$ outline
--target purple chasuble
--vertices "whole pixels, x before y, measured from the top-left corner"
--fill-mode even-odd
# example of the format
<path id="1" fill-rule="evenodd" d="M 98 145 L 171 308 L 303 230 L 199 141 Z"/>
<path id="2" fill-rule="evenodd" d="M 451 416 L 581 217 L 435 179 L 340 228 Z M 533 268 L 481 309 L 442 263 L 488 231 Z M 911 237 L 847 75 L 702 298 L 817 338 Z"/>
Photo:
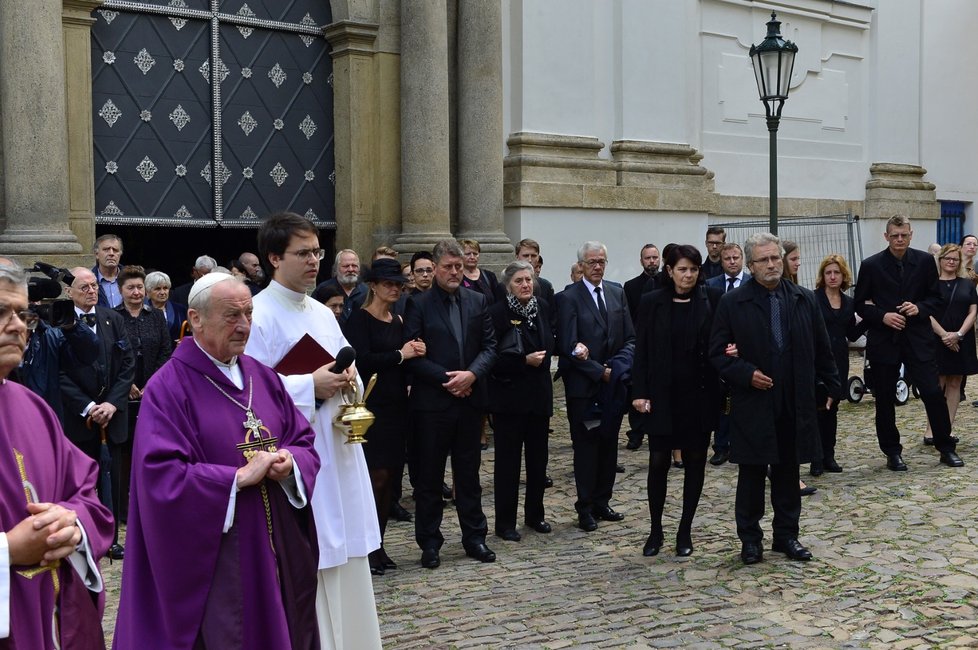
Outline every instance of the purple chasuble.
<path id="1" fill-rule="evenodd" d="M 95 491 L 97 465 L 67 440 L 53 411 L 38 397 L 22 386 L 9 381 L 0 385 L 0 520 L 0 530 L 8 530 L 28 516 L 24 476 L 33 489 L 31 501 L 53 503 L 75 511 L 87 534 L 94 558 L 102 558 L 111 543 L 113 528 L 111 514 L 99 501 Z M 47 571 L 28 577 L 21 573 L 30 567 L 10 567 L 10 638 L 0 640 L 2 649 L 46 650 L 58 647 L 53 638 L 53 622 L 55 614 L 55 588 L 52 573 Z M 60 633 L 59 645 L 66 650 L 104 648 L 101 624 L 103 596 L 89 591 L 66 558 L 60 562 L 57 572 L 59 585 L 58 602 Z"/>
<path id="2" fill-rule="evenodd" d="M 134 437 L 130 506 L 120 604 L 113 646 L 120 650 L 172 650 L 204 648 L 293 649 L 319 648 L 315 612 L 317 549 L 310 508 L 295 509 L 276 481 L 266 481 L 275 539 L 271 541 L 260 486 L 248 486 L 237 493 L 233 524 L 227 534 L 222 532 L 236 469 L 247 463 L 237 446 L 245 440 L 245 412 L 210 383 L 209 378 L 243 406 L 249 403 L 249 379 L 253 382 L 252 412 L 276 439 L 278 449 L 288 449 L 300 469 L 307 495 L 311 495 L 319 464 L 311 428 L 295 407 L 276 373 L 246 355 L 237 358 L 244 380 L 244 390 L 238 390 L 191 339 L 186 339 L 147 384 Z"/>

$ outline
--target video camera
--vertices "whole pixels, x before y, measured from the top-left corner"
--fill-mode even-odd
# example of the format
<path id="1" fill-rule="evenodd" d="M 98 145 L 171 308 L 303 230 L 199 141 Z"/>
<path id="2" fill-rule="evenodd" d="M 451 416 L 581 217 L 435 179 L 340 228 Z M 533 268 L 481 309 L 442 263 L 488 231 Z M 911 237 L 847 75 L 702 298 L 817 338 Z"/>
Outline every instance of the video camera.
<path id="1" fill-rule="evenodd" d="M 74 277 L 67 269 L 61 268 L 42 262 L 35 262 L 29 273 L 41 273 L 48 277 L 30 276 L 28 280 L 28 299 L 31 304 L 30 309 L 43 320 L 52 326 L 58 327 L 71 326 L 75 321 L 74 303 L 70 300 L 60 299 L 63 291 L 62 282 L 69 286 L 73 283 Z"/>

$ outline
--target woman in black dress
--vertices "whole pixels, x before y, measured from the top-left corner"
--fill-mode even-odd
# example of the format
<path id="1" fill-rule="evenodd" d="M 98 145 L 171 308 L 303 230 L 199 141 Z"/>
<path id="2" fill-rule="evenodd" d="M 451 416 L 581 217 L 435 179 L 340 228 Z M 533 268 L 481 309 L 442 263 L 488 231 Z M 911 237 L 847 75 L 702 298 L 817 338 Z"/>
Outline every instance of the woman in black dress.
<path id="1" fill-rule="evenodd" d="M 652 529 L 643 549 L 644 556 L 657 556 L 663 543 L 662 517 L 672 450 L 681 448 L 684 468 L 683 510 L 676 538 L 676 552 L 679 557 L 692 554 L 691 527 L 703 488 L 705 466 L 711 431 L 716 427 L 720 405 L 717 376 L 707 357 L 710 332 L 719 291 L 704 286 L 700 281 L 701 254 L 694 246 L 680 245 L 671 250 L 665 260 L 665 277 L 661 288 L 646 295 L 640 304 L 632 378 L 633 407 L 640 413 L 645 413 L 644 427 L 649 437 L 650 459 L 647 487 Z"/>
<path id="2" fill-rule="evenodd" d="M 494 421 L 495 443 L 494 482 L 495 486 L 495 534 L 508 542 L 522 539 L 516 528 L 518 495 L 523 451 L 525 445 L 526 469 L 526 491 L 524 505 L 524 520 L 527 526 L 540 533 L 549 533 L 552 529 L 545 517 L 543 501 L 548 457 L 549 420 L 552 415 L 553 397 L 550 367 L 554 345 L 552 324 L 554 316 L 549 304 L 533 295 L 535 273 L 530 262 L 518 260 L 509 264 L 503 273 L 502 283 L 506 290 L 506 297 L 489 308 L 496 334 L 499 357 L 489 378 L 489 410 Z"/>
<path id="3" fill-rule="evenodd" d="M 856 325 L 855 308 L 853 299 L 844 293 L 852 284 L 852 273 L 844 258 L 837 254 L 829 254 L 819 266 L 815 295 L 824 319 L 840 380 L 840 388 L 847 385 L 849 361 L 848 341 L 854 341 L 866 331 L 865 322 Z M 809 469 L 812 476 L 818 476 L 826 472 L 843 472 L 835 458 L 838 418 L 838 405 L 844 395 L 844 389 L 840 389 L 839 394 L 833 396 L 833 403 L 829 409 L 818 409 L 817 414 L 821 446 L 821 456 L 813 459 Z"/>
<path id="4" fill-rule="evenodd" d="M 356 362 L 359 374 L 366 383 L 373 374 L 377 373 L 377 381 L 365 404 L 375 417 L 375 421 L 367 432 L 364 453 L 371 480 L 381 536 L 381 547 L 367 556 L 373 575 L 383 575 L 386 569 L 394 569 L 397 565 L 385 552 L 383 541 L 396 481 L 400 477 L 405 455 L 405 434 L 408 429 L 408 403 L 407 380 L 402 361 L 426 354 L 425 344 L 419 340 L 402 343 L 402 323 L 400 317 L 391 312 L 400 295 L 405 280 L 397 260 L 382 258 L 374 261 L 363 277 L 369 289 L 362 308 L 353 310 L 342 327 L 347 340 L 357 353 Z"/>
<path id="5" fill-rule="evenodd" d="M 976 354 L 976 343 L 973 329 L 978 309 L 978 296 L 973 283 L 964 274 L 961 246 L 955 244 L 945 244 L 938 253 L 939 287 L 944 305 L 942 314 L 930 317 L 931 325 L 937 339 L 935 343 L 939 380 L 944 390 L 952 426 L 960 399 L 962 377 L 978 372 L 978 358 Z M 925 445 L 934 444 L 929 423 L 924 438 Z"/>

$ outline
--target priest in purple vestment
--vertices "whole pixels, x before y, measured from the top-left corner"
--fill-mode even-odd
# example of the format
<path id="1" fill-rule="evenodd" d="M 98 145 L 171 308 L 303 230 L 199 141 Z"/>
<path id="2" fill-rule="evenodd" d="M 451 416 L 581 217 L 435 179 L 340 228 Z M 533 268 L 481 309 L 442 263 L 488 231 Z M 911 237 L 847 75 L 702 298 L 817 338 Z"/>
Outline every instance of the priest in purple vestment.
<path id="1" fill-rule="evenodd" d="M 92 650 L 105 647 L 101 626 L 102 584 L 97 562 L 105 553 L 111 541 L 113 525 L 109 511 L 99 503 L 94 487 L 97 473 L 96 464 L 67 440 L 54 413 L 40 398 L 22 386 L 5 379 L 20 362 L 26 344 L 28 323 L 34 324 L 28 311 L 26 273 L 8 260 L 0 259 L 0 495 L 0 649 L 48 650 L 55 648 Z"/>
<path id="2" fill-rule="evenodd" d="M 196 282 L 191 291 L 188 318 L 195 336 L 183 340 L 170 359 L 147 383 L 136 428 L 126 555 L 114 645 L 118 650 L 169 650 L 210 648 L 310 650 L 319 646 L 315 607 L 318 554 L 315 530 L 308 502 L 320 464 L 309 423 L 299 414 L 276 373 L 242 353 L 250 333 L 252 305 L 250 289 L 230 275 L 212 272 Z"/>

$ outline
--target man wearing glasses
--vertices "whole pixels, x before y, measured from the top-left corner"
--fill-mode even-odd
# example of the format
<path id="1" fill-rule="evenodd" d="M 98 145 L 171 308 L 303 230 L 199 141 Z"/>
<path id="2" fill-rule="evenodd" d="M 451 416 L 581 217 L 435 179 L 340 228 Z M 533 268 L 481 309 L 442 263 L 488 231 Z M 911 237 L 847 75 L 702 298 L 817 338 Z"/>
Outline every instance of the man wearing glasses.
<path id="1" fill-rule="evenodd" d="M 725 231 L 722 227 L 712 226 L 707 229 L 706 236 L 706 255 L 700 271 L 701 275 L 705 280 L 722 274 L 723 270 L 721 259 L 722 250 L 725 243 Z"/>
<path id="2" fill-rule="evenodd" d="M 581 281 L 570 285 L 557 295 L 559 365 L 565 385 L 568 419 L 572 438 L 579 528 L 587 532 L 596 531 L 598 519 L 615 523 L 625 517 L 610 506 L 616 474 L 618 435 L 627 404 L 626 392 L 622 385 L 620 405 L 614 398 L 620 383 L 620 368 L 630 368 L 635 337 L 622 286 L 602 281 L 608 262 L 607 248 L 601 242 L 587 241 L 577 252 L 584 274 Z"/>
<path id="3" fill-rule="evenodd" d="M 412 295 L 422 293 L 429 290 L 432 286 L 434 279 L 435 266 L 430 252 L 424 251 L 419 251 L 414 254 L 411 259 L 411 268 L 415 283 L 415 288 L 412 292 Z"/>
<path id="4" fill-rule="evenodd" d="M 135 358 L 127 335 L 123 316 L 114 310 L 98 306 L 99 285 L 94 274 L 88 268 L 78 267 L 70 271 L 75 278 L 68 290 L 68 297 L 73 301 L 77 318 L 94 330 L 100 343 L 98 357 L 94 363 L 86 365 L 63 366 L 60 372 L 65 435 L 92 459 L 99 460 L 103 430 L 112 460 L 110 469 L 113 513 L 118 518 L 121 493 L 122 448 L 128 437 L 128 419 L 127 414 L 130 390 L 135 377 Z M 114 559 L 123 559 L 124 549 L 118 542 L 117 531 L 108 555 Z"/>
<path id="5" fill-rule="evenodd" d="M 938 271 L 933 258 L 925 252 L 910 248 L 912 233 L 910 219 L 901 214 L 888 219 L 884 236 L 888 243 L 886 249 L 864 260 L 860 266 L 854 298 L 857 313 L 869 324 L 866 353 L 873 375 L 873 390 L 876 413 L 875 423 L 879 445 L 887 460 L 887 467 L 893 471 L 906 471 L 908 467 L 902 457 L 902 447 L 895 417 L 895 388 L 899 375 L 900 364 L 904 364 L 908 380 L 919 390 L 933 434 L 934 444 L 940 454 L 940 462 L 950 467 L 960 467 L 964 463 L 956 453 L 956 439 L 951 434 L 951 425 L 944 393 L 938 382 L 938 371 L 930 317 L 940 318 L 944 308 L 938 285 Z"/>

